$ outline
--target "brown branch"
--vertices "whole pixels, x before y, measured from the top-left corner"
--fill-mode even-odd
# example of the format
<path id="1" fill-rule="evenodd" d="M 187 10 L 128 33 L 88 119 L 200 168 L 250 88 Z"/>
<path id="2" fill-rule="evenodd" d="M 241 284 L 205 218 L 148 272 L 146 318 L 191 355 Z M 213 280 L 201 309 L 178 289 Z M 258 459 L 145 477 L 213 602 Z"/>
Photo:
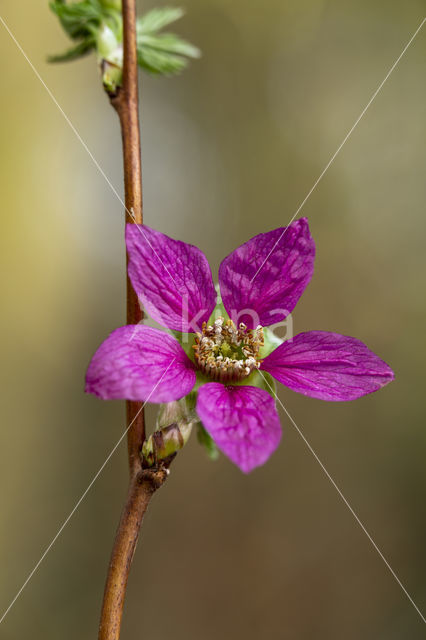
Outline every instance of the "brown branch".
<path id="1" fill-rule="evenodd" d="M 99 632 L 99 640 L 119 640 L 121 621 L 128 577 L 143 517 L 153 493 L 162 485 L 167 476 L 167 468 L 150 470 L 142 469 L 140 453 L 145 436 L 143 404 L 127 401 L 127 424 L 131 426 L 128 432 L 128 450 L 130 477 L 128 493 L 114 542 L 105 588 Z M 110 96 L 111 103 L 119 115 L 122 136 L 124 171 L 126 223 L 143 224 L 141 162 L 139 118 L 138 107 L 138 72 L 136 42 L 136 0 L 122 0 L 123 22 L 123 81 L 115 96 Z M 127 324 L 137 324 L 143 316 L 137 296 L 127 275 Z"/>
<path id="2" fill-rule="evenodd" d="M 123 0 L 123 76 L 122 85 L 115 96 L 111 98 L 111 103 L 118 113 L 121 129 L 123 152 L 125 198 L 125 223 L 143 224 L 143 216 L 141 157 L 138 99 L 138 73 L 136 39 L 136 13 L 135 0 Z M 140 403 L 132 402 L 127 402 L 127 416 L 128 424 L 132 424 L 128 434 L 128 445 L 130 472 L 135 474 L 140 468 L 139 453 L 140 447 L 144 439 L 144 412 Z M 127 275 L 127 324 L 137 324 L 142 319 L 143 314 L 136 294 Z"/>
<path id="3" fill-rule="evenodd" d="M 119 640 L 120 632 L 124 601 L 128 577 L 136 546 L 142 519 L 153 494 L 163 483 L 167 476 L 167 469 L 151 470 L 146 469 L 141 471 L 130 479 L 130 483 L 127 500 L 120 521 L 112 552 L 105 589 L 99 633 L 99 640 Z"/>

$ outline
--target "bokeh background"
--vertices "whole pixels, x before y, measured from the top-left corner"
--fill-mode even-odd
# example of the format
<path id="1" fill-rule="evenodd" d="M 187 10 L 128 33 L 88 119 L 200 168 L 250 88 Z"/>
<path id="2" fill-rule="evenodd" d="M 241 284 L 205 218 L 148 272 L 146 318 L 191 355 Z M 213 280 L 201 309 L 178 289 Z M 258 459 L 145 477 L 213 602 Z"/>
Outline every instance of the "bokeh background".
<path id="1" fill-rule="evenodd" d="M 1 111 L 1 167 L 2 407 L 1 450 L 0 609 L 5 610 L 124 430 L 123 404 L 104 403 L 82 393 L 86 365 L 101 340 L 124 321 L 125 293 L 122 206 L 2 25 L 0 25 Z M 201 47 L 204 56 L 178 79 L 141 78 L 145 220 L 149 225 L 202 247 L 216 271 L 222 257 L 253 235 L 287 223 L 425 15 L 423 1 L 385 2 L 367 0 L 185 0 L 187 15 L 175 29 Z M 303 209 L 317 243 L 316 274 L 293 314 L 295 332 L 311 329 L 332 330 L 361 338 L 395 368 L 397 380 L 381 392 L 349 404 L 328 404 L 280 390 L 282 401 L 420 609 L 426 610 L 425 425 L 425 118 L 425 27 L 416 39 Z M 154 499 L 147 515 L 129 583 L 122 639 L 234 639 L 415 640 L 426 637 L 423 622 L 287 417 L 282 415 L 283 443 L 267 465 L 245 477 L 224 458 L 210 463 L 194 438 L 174 463 L 170 480 Z M 108 558 L 127 484 L 126 451 L 120 446 L 0 627 L 1 639 L 86 640 L 95 638 Z M 101 89 L 94 58 L 62 66 L 48 66 L 45 54 L 62 50 L 68 44 L 46 2 L 2 0 L 1 15 L 120 194 L 123 187 L 118 122 Z M 152 426 L 156 410 L 149 408 L 148 418 Z"/>

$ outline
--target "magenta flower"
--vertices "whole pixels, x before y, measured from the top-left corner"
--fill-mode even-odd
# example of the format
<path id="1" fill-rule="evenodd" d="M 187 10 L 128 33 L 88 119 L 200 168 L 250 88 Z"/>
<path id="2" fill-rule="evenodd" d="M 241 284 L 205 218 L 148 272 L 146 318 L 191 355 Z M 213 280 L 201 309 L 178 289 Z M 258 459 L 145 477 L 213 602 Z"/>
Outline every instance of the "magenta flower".
<path id="1" fill-rule="evenodd" d="M 176 337 L 158 329 L 142 325 L 123 326 L 113 331 L 95 353 L 86 374 L 86 391 L 105 399 L 123 399 L 164 403 L 180 399 L 197 390 L 196 411 L 205 428 L 221 451 L 246 473 L 264 463 L 278 446 L 281 436 L 280 423 L 274 400 L 265 381 L 268 374 L 292 390 L 321 400 L 348 401 L 378 390 L 394 378 L 389 366 L 357 339 L 323 331 L 310 331 L 283 342 L 277 339 L 267 327 L 285 319 L 295 306 L 313 274 L 315 248 L 306 217 L 289 225 L 252 238 L 224 259 L 219 268 L 219 280 L 222 303 L 217 303 L 217 296 L 207 259 L 198 248 L 171 238 L 146 226 L 127 225 L 126 240 L 129 262 L 128 273 L 134 288 L 150 317 L 173 332 Z"/>

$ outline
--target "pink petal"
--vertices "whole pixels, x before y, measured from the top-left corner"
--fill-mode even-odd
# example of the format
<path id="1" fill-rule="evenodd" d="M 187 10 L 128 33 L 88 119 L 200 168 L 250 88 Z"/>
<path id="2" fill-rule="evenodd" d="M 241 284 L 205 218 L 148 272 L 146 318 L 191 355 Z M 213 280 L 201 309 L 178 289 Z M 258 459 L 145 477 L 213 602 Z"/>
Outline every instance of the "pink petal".
<path id="1" fill-rule="evenodd" d="M 215 306 L 216 294 L 208 261 L 202 252 L 196 247 L 173 239 L 144 225 L 128 224 L 126 228 L 126 241 L 129 260 L 128 272 L 133 286 L 149 316 L 164 326 L 185 333 L 200 331 L 203 322 L 208 320 Z"/>
<path id="2" fill-rule="evenodd" d="M 94 355 L 89 365 L 86 376 L 86 392 L 94 394 L 103 399 L 124 399 L 157 403 L 168 402 L 182 398 L 192 390 L 196 377 L 193 365 L 176 339 L 160 330 L 141 325 L 128 325 L 117 329 L 103 342 Z"/>
<path id="3" fill-rule="evenodd" d="M 256 467 L 264 464 L 277 447 L 281 438 L 281 430 L 280 423 L 273 398 L 264 390 L 249 386 L 225 386 L 219 383 L 212 382 L 202 386 L 198 393 L 197 412 L 205 428 L 216 444 L 243 472 L 247 473 Z"/>
<path id="4" fill-rule="evenodd" d="M 222 261 L 219 271 L 219 279 L 222 299 L 227 312 L 236 323 L 243 322 L 250 328 L 255 328 L 258 324 L 268 326 L 284 319 L 293 309 L 311 279 L 313 272 L 315 252 L 315 245 L 310 233 L 307 218 L 302 218 L 285 227 L 256 236 L 238 248 Z"/>
<path id="5" fill-rule="evenodd" d="M 312 331 L 296 335 L 291 341 L 285 342 L 274 350 L 262 363 L 261 369 L 267 371 L 281 383 L 293 390 L 308 396 L 331 401 L 348 401 L 376 391 L 394 379 L 394 375 L 389 366 L 357 339 L 330 332 Z"/>

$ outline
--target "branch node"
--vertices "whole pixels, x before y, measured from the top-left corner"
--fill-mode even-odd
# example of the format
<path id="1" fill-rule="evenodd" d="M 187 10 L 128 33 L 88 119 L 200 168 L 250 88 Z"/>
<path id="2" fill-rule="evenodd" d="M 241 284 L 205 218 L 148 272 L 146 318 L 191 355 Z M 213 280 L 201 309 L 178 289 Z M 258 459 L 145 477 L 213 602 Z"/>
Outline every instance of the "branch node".
<path id="1" fill-rule="evenodd" d="M 169 467 L 164 465 L 168 461 L 165 461 L 156 468 L 145 468 L 140 471 L 138 475 L 137 480 L 138 484 L 142 484 L 147 483 L 149 484 L 153 492 L 159 489 L 163 485 L 170 473 Z M 167 464 L 171 464 L 171 460 L 170 459 Z"/>

